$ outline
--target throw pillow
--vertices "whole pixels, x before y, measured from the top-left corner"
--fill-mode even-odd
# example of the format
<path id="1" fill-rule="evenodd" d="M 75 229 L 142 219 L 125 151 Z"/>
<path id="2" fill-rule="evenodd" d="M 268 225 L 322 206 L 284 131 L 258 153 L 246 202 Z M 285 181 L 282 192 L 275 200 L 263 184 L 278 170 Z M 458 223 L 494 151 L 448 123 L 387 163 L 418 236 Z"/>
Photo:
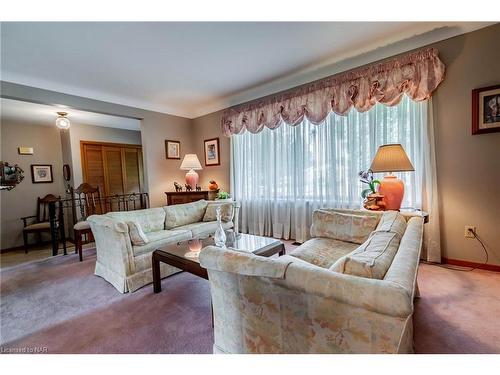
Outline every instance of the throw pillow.
<path id="1" fill-rule="evenodd" d="M 173 205 L 169 206 L 164 206 L 163 208 L 166 214 L 165 223 L 165 229 L 171 229 L 177 227 L 202 221 L 204 215 L 206 210 L 207 205 L 207 201 L 203 200 L 198 201 L 184 204 Z"/>
<path id="2" fill-rule="evenodd" d="M 129 229 L 129 234 L 132 244 L 136 246 L 141 246 L 146 245 L 149 241 L 142 229 L 139 223 L 138 223 L 134 221 L 127 221 L 126 223 Z"/>
<path id="3" fill-rule="evenodd" d="M 205 222 L 216 221 L 216 211 L 217 207 L 221 206 L 221 220 L 225 222 L 229 222 L 233 220 L 233 214 L 234 216 L 233 207 L 233 203 L 208 203 L 206 211 L 203 220 Z"/>
<path id="4" fill-rule="evenodd" d="M 379 279 L 383 279 L 393 260 L 398 250 L 401 238 L 397 233 L 389 232 L 373 232 L 368 240 L 352 252 L 341 258 L 330 267 L 330 270 L 341 273 L 368 278 Z"/>
<path id="5" fill-rule="evenodd" d="M 360 215 L 341 213 L 333 211 L 315 210 L 313 213 L 311 232 L 311 237 L 324 237 L 354 243 L 361 244 L 367 239 L 378 223 L 379 217 L 374 215 Z"/>

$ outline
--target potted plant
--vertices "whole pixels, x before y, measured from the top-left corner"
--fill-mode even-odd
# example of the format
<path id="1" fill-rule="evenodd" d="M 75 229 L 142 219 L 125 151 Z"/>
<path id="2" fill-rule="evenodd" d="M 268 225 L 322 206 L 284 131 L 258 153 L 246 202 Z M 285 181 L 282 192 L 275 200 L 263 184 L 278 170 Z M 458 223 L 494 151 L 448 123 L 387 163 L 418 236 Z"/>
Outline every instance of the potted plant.
<path id="1" fill-rule="evenodd" d="M 217 197 L 216 200 L 232 201 L 232 200 L 229 193 L 224 191 L 221 191 L 217 193 Z"/>
<path id="2" fill-rule="evenodd" d="M 369 169 L 370 170 L 364 171 L 360 171 L 359 174 L 360 180 L 363 184 L 367 184 L 369 188 L 362 190 L 361 195 L 364 200 L 363 203 L 364 208 L 371 210 L 385 210 L 385 203 L 383 200 L 384 196 L 378 193 L 378 186 L 380 185 L 380 181 L 373 176 L 373 171 Z"/>

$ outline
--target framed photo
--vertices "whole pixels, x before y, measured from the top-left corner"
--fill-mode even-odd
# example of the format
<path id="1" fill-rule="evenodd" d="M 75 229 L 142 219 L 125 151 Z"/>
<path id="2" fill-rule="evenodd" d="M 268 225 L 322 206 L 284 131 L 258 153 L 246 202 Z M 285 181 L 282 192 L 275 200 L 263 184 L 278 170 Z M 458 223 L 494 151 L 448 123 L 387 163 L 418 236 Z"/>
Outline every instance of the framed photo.
<path id="1" fill-rule="evenodd" d="M 35 183 L 53 183 L 52 165 L 40 165 L 36 164 L 38 165 L 31 165 L 32 182 Z"/>
<path id="2" fill-rule="evenodd" d="M 180 159 L 180 142 L 178 141 L 169 140 L 165 140 L 166 158 L 167 159 Z"/>
<path id="3" fill-rule="evenodd" d="M 472 90 L 472 135 L 496 132 L 500 132 L 500 85 L 486 87 Z"/>
<path id="4" fill-rule="evenodd" d="M 212 138 L 214 139 L 209 139 L 204 141 L 205 159 L 205 165 L 208 166 L 215 166 L 220 165 L 220 157 L 219 153 L 220 151 L 219 142 L 219 138 Z"/>

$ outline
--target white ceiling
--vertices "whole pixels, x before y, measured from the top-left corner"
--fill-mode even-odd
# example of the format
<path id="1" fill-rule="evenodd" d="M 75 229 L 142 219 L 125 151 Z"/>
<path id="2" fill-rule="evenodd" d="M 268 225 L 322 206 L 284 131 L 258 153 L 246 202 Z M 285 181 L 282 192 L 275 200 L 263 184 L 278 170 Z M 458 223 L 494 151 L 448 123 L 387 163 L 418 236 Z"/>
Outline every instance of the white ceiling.
<path id="1" fill-rule="evenodd" d="M 1 98 L 0 105 L 1 121 L 7 120 L 28 122 L 41 125 L 50 126 L 55 126 L 55 121 L 58 111 L 67 112 L 70 122 L 85 125 L 90 125 L 106 127 L 117 128 L 140 131 L 140 120 L 96 113 L 77 110 L 60 106 L 54 106 Z"/>
<path id="2" fill-rule="evenodd" d="M 321 67 L 351 58 L 418 35 L 428 35 L 420 43 L 427 43 L 487 26 L 492 23 L 442 22 L 340 22 L 294 23 L 290 22 L 250 23 L 139 22 L 69 23 L 29 23 L 11 22 L 1 24 L 1 68 L 2 80 L 192 118 L 256 97 L 269 94 L 293 82 L 300 83 L 305 74 Z M 284 77 L 293 77 L 281 86 L 273 83 L 284 82 Z M 421 46 L 411 42 L 406 50 Z"/>

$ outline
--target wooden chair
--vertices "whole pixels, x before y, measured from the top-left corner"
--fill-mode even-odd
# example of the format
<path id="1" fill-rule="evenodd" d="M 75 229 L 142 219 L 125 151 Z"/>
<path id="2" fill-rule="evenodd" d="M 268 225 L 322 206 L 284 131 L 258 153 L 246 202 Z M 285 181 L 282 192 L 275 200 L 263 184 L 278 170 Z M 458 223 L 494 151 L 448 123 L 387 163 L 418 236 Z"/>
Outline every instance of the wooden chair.
<path id="1" fill-rule="evenodd" d="M 54 241 L 54 237 L 53 239 L 50 225 L 49 208 L 49 203 L 59 201 L 61 197 L 56 197 L 55 195 L 49 194 L 42 198 L 38 197 L 37 200 L 37 211 L 36 215 L 29 216 L 21 218 L 24 226 L 23 231 L 23 237 L 24 243 L 25 253 L 28 253 L 28 234 L 36 234 L 39 245 L 41 242 L 41 234 L 45 232 L 51 234 L 51 240 Z M 56 225 L 58 230 L 60 229 L 58 222 Z M 33 222 L 28 223 L 29 219 Z"/>
<path id="2" fill-rule="evenodd" d="M 83 261 L 82 246 L 82 239 L 83 235 L 87 236 L 92 234 L 90 226 L 86 219 L 89 216 L 96 214 L 100 214 L 104 213 L 102 209 L 99 187 L 93 187 L 87 183 L 83 183 L 76 189 L 71 188 L 71 194 L 74 200 L 73 210 L 75 223 L 73 227 L 74 231 L 75 245 L 75 253 L 78 252 L 80 261 Z M 76 204 L 78 204 L 80 211 L 80 220 L 76 221 Z"/>

